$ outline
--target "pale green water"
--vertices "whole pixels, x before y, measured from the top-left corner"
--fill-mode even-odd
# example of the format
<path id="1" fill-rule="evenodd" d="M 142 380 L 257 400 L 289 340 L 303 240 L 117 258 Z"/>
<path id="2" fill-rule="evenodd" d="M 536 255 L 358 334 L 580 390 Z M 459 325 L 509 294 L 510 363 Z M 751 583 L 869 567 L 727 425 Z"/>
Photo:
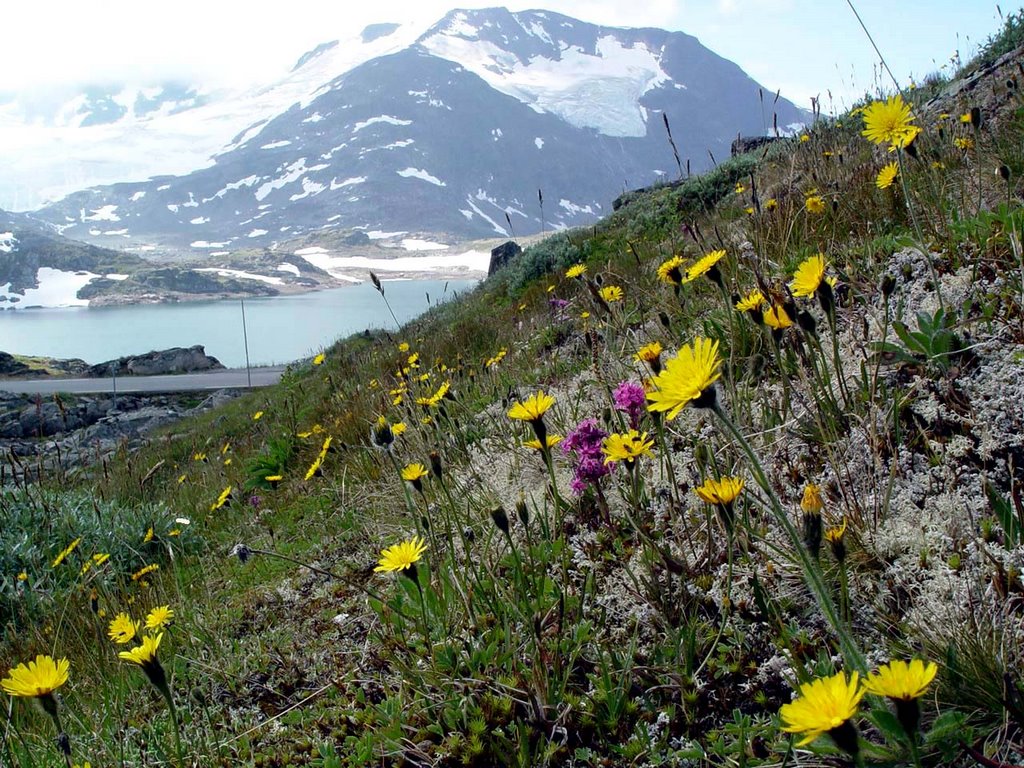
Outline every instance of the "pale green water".
<path id="1" fill-rule="evenodd" d="M 0 350 L 11 353 L 62 358 L 79 358 L 94 364 L 121 356 L 178 346 L 204 345 L 207 352 L 229 367 L 245 366 L 241 309 L 238 299 L 178 304 L 0 311 Z M 299 295 L 244 300 L 250 363 L 256 365 L 283 363 L 309 356 L 341 337 L 370 328 L 396 328 L 384 301 L 369 282 L 356 285 Z M 477 281 L 465 280 L 385 281 L 385 294 L 399 321 L 404 322 L 427 310 L 427 293 L 432 304 L 474 287 Z"/>

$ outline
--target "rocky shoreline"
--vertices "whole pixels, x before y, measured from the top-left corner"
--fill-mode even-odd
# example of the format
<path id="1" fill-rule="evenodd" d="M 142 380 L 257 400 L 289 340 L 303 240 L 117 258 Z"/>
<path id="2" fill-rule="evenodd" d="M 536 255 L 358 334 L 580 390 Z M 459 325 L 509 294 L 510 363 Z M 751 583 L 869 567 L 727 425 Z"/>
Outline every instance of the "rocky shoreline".
<path id="1" fill-rule="evenodd" d="M 242 394 L 242 390 L 219 390 L 199 400 L 192 394 L 66 396 L 58 394 L 48 398 L 0 392 L 0 484 L 33 482 L 52 472 L 66 472 L 100 462 L 117 451 L 133 451 L 145 443 L 155 431 L 168 426 L 184 418 L 210 410 Z"/>

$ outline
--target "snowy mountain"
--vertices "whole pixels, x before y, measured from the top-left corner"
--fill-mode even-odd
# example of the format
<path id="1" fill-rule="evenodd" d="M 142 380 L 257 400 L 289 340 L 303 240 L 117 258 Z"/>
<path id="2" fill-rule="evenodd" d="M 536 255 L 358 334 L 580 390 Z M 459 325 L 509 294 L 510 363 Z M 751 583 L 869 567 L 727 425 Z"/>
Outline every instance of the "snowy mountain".
<path id="1" fill-rule="evenodd" d="M 302 57 L 287 78 L 265 90 L 149 118 L 129 115 L 89 130 L 121 131 L 122 153 L 135 157 L 153 137 L 125 145 L 127 128 L 145 123 L 173 149 L 192 136 L 192 147 L 174 160 L 182 167 L 152 179 L 91 188 L 44 207 L 38 214 L 75 238 L 132 248 L 149 241 L 202 254 L 343 236 L 354 242 L 413 232 L 454 239 L 526 233 L 589 222 L 606 213 L 617 193 L 679 174 L 664 132 L 663 115 L 668 117 L 681 152 L 696 172 L 709 164 L 708 150 L 721 159 L 737 134 L 760 134 L 774 117 L 761 114 L 757 82 L 686 34 L 661 30 L 606 28 L 540 10 L 515 13 L 498 9 L 452 12 L 426 31 L 385 24 L 366 29 L 356 43 L 323 45 Z M 774 107 L 780 127 L 801 121 L 802 112 L 781 98 Z M 198 160 L 220 140 L 211 162 Z"/>

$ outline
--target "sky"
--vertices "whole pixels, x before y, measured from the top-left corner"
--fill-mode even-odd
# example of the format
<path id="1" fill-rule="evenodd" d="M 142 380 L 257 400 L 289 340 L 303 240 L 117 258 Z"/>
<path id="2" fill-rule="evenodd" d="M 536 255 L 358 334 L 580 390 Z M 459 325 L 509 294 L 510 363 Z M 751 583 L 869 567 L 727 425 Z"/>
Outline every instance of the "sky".
<path id="1" fill-rule="evenodd" d="M 174 0 L 105 0 L 96 4 L 76 0 L 39 0 L 5 3 L 0 52 L 0 92 L 39 92 L 54 88 L 72 88 L 87 81 L 143 85 L 167 79 L 182 79 L 214 87 L 241 87 L 272 82 L 285 73 L 302 53 L 322 42 L 352 35 L 369 23 L 412 20 L 436 21 L 455 5 L 465 8 L 488 7 L 496 3 L 461 0 L 377 0 L 371 4 L 349 0 L 274 0 Z M 820 94 L 827 112 L 829 90 L 837 107 L 879 86 L 878 58 L 845 0 L 537 0 L 526 5 L 506 4 L 512 11 L 539 7 L 608 26 L 653 26 L 692 34 L 713 51 L 737 63 L 770 91 L 778 89 L 801 106 L 809 106 L 809 97 Z M 900 82 L 939 70 L 958 51 L 965 60 L 1000 24 L 995 2 L 987 0 L 853 0 L 856 7 Z M 1019 2 L 1004 2 L 1003 12 L 1016 10 Z"/>

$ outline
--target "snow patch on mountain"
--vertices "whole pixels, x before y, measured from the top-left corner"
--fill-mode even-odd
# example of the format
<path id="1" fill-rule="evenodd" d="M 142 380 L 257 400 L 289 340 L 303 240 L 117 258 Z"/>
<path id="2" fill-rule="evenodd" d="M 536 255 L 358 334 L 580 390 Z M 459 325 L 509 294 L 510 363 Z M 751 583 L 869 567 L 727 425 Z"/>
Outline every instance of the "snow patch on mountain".
<path id="1" fill-rule="evenodd" d="M 406 120 L 387 115 L 381 115 L 357 122 L 353 127 L 353 133 L 358 132 L 369 126 L 380 123 L 401 126 L 407 126 L 412 124 L 412 120 Z"/>
<path id="2" fill-rule="evenodd" d="M 363 176 L 359 176 L 357 177 L 351 177 L 339 182 L 334 179 L 333 178 L 330 184 L 330 190 L 332 191 L 346 187 L 361 184 L 367 182 L 367 177 Z"/>
<path id="3" fill-rule="evenodd" d="M 496 233 L 502 236 L 508 236 L 507 230 L 486 214 L 473 202 L 472 196 L 467 196 L 466 201 L 472 212 L 481 217 L 482 219 L 490 224 Z M 466 215 L 466 211 L 462 210 L 463 215 Z M 471 219 L 471 215 L 466 217 Z"/>
<path id="4" fill-rule="evenodd" d="M 591 215 L 595 215 L 591 205 L 580 206 L 567 199 L 561 199 L 558 205 L 572 215 L 584 214 Z"/>
<path id="5" fill-rule="evenodd" d="M 36 274 L 37 287 L 26 289 L 23 294 L 12 292 L 10 282 L 0 286 L 0 296 L 7 300 L 0 305 L 10 309 L 22 309 L 32 307 L 64 307 L 89 306 L 89 300 L 78 298 L 78 292 L 90 282 L 101 276 L 85 271 L 77 272 L 65 271 L 47 267 L 40 267 Z"/>
<path id="6" fill-rule="evenodd" d="M 612 35 L 601 36 L 597 41 L 595 53 L 589 53 L 580 47 L 561 44 L 560 58 L 556 59 L 538 55 L 524 63 L 513 53 L 485 40 L 478 39 L 476 29 L 469 25 L 453 23 L 445 32 L 432 35 L 421 42 L 424 48 L 435 55 L 455 62 L 480 77 L 492 87 L 525 103 L 537 110 L 557 115 L 576 127 L 593 128 L 606 135 L 618 137 L 640 137 L 646 134 L 645 114 L 639 102 L 641 95 L 671 79 L 662 68 L 658 55 L 641 43 L 628 47 Z"/>
<path id="7" fill-rule="evenodd" d="M 284 284 L 284 280 L 281 278 L 256 274 L 234 269 L 209 267 L 210 268 L 196 268 L 192 271 L 203 273 L 213 273 L 220 277 L 250 280 L 261 282 L 271 285 L 279 286 Z"/>
<path id="8" fill-rule="evenodd" d="M 318 194 L 328 188 L 327 185 L 312 181 L 308 178 L 302 178 L 302 192 L 291 195 L 289 199 L 293 202 L 311 196 Z"/>
<path id="9" fill-rule="evenodd" d="M 284 168 L 281 176 L 261 185 L 255 193 L 256 200 L 261 201 L 274 190 L 279 189 L 298 180 L 308 173 L 328 168 L 328 164 L 322 164 L 306 167 L 306 158 L 303 157 Z"/>
<path id="10" fill-rule="evenodd" d="M 424 170 L 411 167 L 395 172 L 400 176 L 407 178 L 416 178 L 430 183 L 440 187 L 446 187 L 446 183 Z"/>
<path id="11" fill-rule="evenodd" d="M 120 217 L 116 213 L 118 206 L 110 203 L 92 211 L 90 215 L 86 215 L 84 209 L 81 212 L 81 221 L 109 221 L 113 222 L 120 221 Z"/>
<path id="12" fill-rule="evenodd" d="M 12 232 L 4 232 L 0 234 L 0 252 L 11 253 L 17 249 L 17 239 Z"/>
<path id="13" fill-rule="evenodd" d="M 250 187 L 260 180 L 257 175 L 251 175 L 247 177 L 227 184 L 219 190 L 211 197 L 203 200 L 204 203 L 217 198 L 221 198 L 229 192 L 245 187 Z"/>

